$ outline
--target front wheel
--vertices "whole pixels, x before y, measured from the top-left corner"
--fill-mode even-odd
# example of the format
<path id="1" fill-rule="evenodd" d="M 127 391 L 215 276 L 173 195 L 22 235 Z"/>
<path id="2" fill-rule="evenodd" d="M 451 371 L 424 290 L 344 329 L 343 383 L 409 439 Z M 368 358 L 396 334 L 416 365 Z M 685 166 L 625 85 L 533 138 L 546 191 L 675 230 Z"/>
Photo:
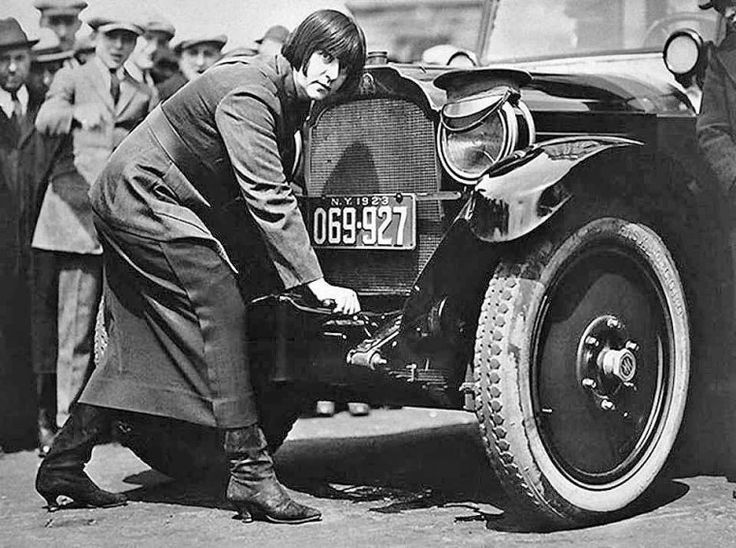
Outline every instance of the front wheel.
<path id="1" fill-rule="evenodd" d="M 489 283 L 480 314 L 475 349 L 476 410 L 484 443 L 495 471 L 513 500 L 547 525 L 571 527 L 612 518 L 637 499 L 661 471 L 673 445 L 684 413 L 689 376 L 690 342 L 685 296 L 675 263 L 662 240 L 646 225 L 616 217 L 595 219 L 553 241 L 541 241 L 522 259 L 500 263 Z"/>

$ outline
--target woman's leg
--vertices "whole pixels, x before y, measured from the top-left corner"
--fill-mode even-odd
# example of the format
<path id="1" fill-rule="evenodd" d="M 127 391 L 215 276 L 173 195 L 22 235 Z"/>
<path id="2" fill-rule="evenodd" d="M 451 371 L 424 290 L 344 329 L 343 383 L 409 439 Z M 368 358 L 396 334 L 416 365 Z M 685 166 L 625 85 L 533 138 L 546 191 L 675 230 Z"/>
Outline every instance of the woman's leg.
<path id="1" fill-rule="evenodd" d="M 68 419 L 57 435 L 36 476 L 36 490 L 47 501 L 50 512 L 58 508 L 57 497 L 64 496 L 71 498 L 78 504 L 96 507 L 111 507 L 124 505 L 127 499 L 125 495 L 101 490 L 84 471 L 85 464 L 90 460 L 93 447 L 109 434 L 111 423 L 115 412 L 105 408 L 77 403 L 72 409 Z"/>
<path id="2" fill-rule="evenodd" d="M 271 456 L 268 450 L 266 439 L 258 424 L 243 428 L 227 430 L 225 434 L 225 452 L 228 459 L 230 475 L 227 491 L 227 497 L 239 513 L 242 520 L 248 522 L 254 519 L 262 519 L 276 523 L 297 524 L 314 521 L 321 519 L 321 511 L 301 504 L 292 500 L 276 477 Z"/>

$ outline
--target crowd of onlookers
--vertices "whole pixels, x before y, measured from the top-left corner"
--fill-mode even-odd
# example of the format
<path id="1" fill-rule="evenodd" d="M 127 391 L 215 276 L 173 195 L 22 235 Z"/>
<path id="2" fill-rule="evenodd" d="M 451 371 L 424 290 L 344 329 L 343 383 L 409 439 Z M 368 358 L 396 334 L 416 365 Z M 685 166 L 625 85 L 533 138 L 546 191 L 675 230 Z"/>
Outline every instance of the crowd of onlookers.
<path id="1" fill-rule="evenodd" d="M 15 17 L 0 18 L 0 224 L 0 374 L 11 381 L 16 372 L 34 370 L 38 414 L 37 429 L 40 455 L 45 454 L 57 430 L 57 413 L 66 413 L 79 394 L 94 365 L 95 324 L 102 292 L 102 250 L 93 226 L 88 191 L 111 153 L 153 108 L 224 56 L 268 55 L 279 51 L 289 32 L 282 26 L 272 27 L 251 46 L 227 50 L 227 35 L 180 35 L 168 19 L 142 3 L 137 10 L 132 1 L 99 0 L 89 7 L 84 0 L 34 0 L 41 28 L 37 36 L 30 36 Z M 83 23 L 93 30 L 89 36 L 79 37 Z"/>

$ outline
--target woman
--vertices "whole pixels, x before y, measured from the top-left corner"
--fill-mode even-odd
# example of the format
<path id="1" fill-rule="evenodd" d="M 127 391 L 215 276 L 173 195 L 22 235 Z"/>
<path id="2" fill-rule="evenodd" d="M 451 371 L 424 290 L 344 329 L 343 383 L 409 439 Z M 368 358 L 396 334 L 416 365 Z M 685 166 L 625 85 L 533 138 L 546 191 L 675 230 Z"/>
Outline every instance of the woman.
<path id="1" fill-rule="evenodd" d="M 245 345 L 245 304 L 263 278 L 252 275 L 264 256 L 283 287 L 306 286 L 318 301 L 334 301 L 336 313 L 353 314 L 361 309 L 355 291 L 325 282 L 281 160 L 291 153 L 294 133 L 304 121 L 311 103 L 356 85 L 365 61 L 365 43 L 362 31 L 349 17 L 330 9 L 312 13 L 296 28 L 280 54 L 267 59 L 230 58 L 217 64 L 156 110 L 120 146 L 91 192 L 96 227 L 104 246 L 109 343 L 105 359 L 93 376 L 38 472 L 35 488 L 52 505 L 59 494 L 93 506 L 124 505 L 124 496 L 100 490 L 82 470 L 110 421 L 111 409 L 169 418 L 224 430 L 224 448 L 231 471 L 226 495 L 246 521 L 252 516 L 277 522 L 298 523 L 320 519 L 320 512 L 292 501 L 275 477 L 272 460 L 261 428 Z"/>

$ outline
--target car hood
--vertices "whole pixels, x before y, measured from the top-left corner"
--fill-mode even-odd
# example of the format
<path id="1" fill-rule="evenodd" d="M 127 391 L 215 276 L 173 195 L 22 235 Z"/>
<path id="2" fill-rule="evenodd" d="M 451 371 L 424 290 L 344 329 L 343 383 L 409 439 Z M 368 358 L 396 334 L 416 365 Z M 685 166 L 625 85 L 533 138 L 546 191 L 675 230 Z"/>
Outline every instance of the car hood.
<path id="1" fill-rule="evenodd" d="M 523 98 L 532 111 L 595 112 L 622 112 L 656 114 L 681 114 L 694 112 L 691 102 L 682 89 L 667 72 L 659 55 L 656 59 L 652 56 L 631 58 L 633 56 L 611 56 L 606 58 L 565 60 L 514 64 L 512 68 L 530 71 L 533 81 L 526 85 L 522 91 Z M 445 91 L 436 87 L 433 83 L 437 76 L 454 71 L 445 67 L 393 64 L 370 68 L 377 80 L 384 80 L 384 75 L 392 73 L 412 82 L 422 90 L 434 109 L 439 109 L 448 101 Z M 478 70 L 486 70 L 494 67 L 483 67 Z M 498 66 L 499 70 L 510 67 Z"/>

